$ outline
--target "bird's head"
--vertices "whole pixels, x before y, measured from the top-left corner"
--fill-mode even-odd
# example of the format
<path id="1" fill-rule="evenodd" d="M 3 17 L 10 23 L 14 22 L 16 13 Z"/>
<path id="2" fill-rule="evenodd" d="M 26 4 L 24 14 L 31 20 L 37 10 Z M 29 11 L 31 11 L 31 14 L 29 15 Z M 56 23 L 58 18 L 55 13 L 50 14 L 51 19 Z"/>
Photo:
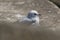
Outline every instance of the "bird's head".
<path id="1" fill-rule="evenodd" d="M 38 15 L 42 15 L 40 14 L 35 10 L 32 10 L 28 13 L 27 17 L 30 18 L 34 18 L 40 16 Z"/>

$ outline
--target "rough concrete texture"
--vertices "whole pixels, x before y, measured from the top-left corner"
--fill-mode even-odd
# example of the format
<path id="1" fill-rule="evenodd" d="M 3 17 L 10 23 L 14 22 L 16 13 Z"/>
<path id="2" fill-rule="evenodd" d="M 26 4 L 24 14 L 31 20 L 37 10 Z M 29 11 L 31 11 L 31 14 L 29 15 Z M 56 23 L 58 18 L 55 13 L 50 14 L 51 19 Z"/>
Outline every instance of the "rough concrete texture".
<path id="1" fill-rule="evenodd" d="M 60 14 L 59 9 L 56 5 L 51 2 L 47 0 L 0 0 L 0 40 L 60 40 Z M 19 26 L 18 25 L 14 25 L 13 23 L 18 20 L 15 16 L 16 14 L 20 14 L 25 15 L 31 10 L 33 9 L 36 10 L 41 14 L 40 19 L 40 26 L 35 28 L 33 27 L 27 27 L 29 26 L 25 27 Z M 17 24 L 17 23 L 16 22 L 16 24 Z"/>

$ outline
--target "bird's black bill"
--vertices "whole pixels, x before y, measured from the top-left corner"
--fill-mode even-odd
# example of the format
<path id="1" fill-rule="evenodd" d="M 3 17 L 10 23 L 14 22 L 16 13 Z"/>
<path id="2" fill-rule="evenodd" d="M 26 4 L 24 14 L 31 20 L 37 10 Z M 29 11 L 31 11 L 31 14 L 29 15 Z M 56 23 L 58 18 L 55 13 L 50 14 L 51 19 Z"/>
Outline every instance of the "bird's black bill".
<path id="1" fill-rule="evenodd" d="M 41 16 L 41 14 L 37 14 L 40 16 Z"/>

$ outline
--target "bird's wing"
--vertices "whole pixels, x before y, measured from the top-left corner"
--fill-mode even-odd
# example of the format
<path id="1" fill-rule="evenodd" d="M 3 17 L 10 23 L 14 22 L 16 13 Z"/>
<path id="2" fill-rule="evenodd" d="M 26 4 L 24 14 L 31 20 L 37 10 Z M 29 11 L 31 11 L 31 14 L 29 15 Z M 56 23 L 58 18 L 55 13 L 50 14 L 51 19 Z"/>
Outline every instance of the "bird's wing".
<path id="1" fill-rule="evenodd" d="M 17 14 L 16 13 L 15 18 L 18 20 L 15 20 L 19 22 L 22 21 L 25 17 L 25 15 Z"/>
<path id="2" fill-rule="evenodd" d="M 26 16 L 20 14 L 16 14 L 15 16 L 17 19 L 21 19 L 22 18 Z"/>

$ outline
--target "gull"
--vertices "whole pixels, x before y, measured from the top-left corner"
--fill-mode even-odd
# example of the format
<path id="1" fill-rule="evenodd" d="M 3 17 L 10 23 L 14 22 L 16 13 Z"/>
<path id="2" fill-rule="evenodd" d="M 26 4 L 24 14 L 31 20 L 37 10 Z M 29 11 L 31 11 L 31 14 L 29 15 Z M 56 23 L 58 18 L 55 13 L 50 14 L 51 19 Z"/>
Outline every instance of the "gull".
<path id="1" fill-rule="evenodd" d="M 41 14 L 40 14 L 35 10 L 31 10 L 31 12 L 30 10 L 26 16 L 21 15 L 17 14 L 19 15 L 16 15 L 18 19 L 18 21 L 21 25 L 21 23 L 31 25 L 38 24 L 39 26 L 39 20 L 40 22 L 39 17 Z"/>

